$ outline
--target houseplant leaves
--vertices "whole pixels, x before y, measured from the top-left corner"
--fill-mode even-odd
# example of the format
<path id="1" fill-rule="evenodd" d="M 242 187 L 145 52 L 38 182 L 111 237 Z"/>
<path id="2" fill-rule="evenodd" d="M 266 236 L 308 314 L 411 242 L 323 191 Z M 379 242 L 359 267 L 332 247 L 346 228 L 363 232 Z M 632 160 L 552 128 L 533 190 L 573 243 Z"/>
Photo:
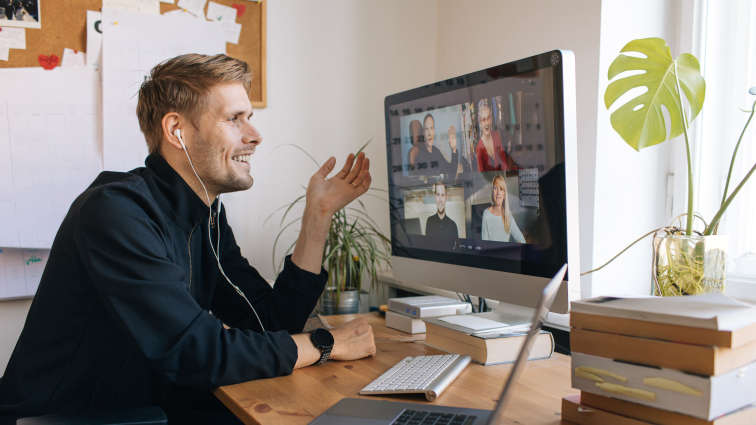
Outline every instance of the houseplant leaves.
<path id="1" fill-rule="evenodd" d="M 610 80 L 626 71 L 645 71 L 644 73 L 620 78 L 613 81 L 607 87 L 604 98 L 607 109 L 619 98 L 633 88 L 646 87 L 647 91 L 624 104 L 611 114 L 611 125 L 630 146 L 637 150 L 657 144 L 667 140 L 667 131 L 662 110 L 666 108 L 669 112 L 670 126 L 670 139 L 683 133 L 683 121 L 681 115 L 681 100 L 677 93 L 676 72 L 682 91 L 690 106 L 690 114 L 686 122 L 691 122 L 699 113 L 703 105 L 705 94 L 705 82 L 700 73 L 698 60 L 692 54 L 683 53 L 673 60 L 668 46 L 662 38 L 645 38 L 631 41 L 622 48 L 621 52 L 636 52 L 647 56 L 642 58 L 621 54 L 610 65 L 608 76 Z"/>

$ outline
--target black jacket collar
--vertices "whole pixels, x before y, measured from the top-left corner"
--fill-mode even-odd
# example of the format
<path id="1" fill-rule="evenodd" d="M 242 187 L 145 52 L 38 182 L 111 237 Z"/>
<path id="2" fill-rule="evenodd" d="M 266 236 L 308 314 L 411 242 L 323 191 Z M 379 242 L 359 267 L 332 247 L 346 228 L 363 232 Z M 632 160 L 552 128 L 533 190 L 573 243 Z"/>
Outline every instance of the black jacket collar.
<path id="1" fill-rule="evenodd" d="M 199 223 L 203 223 L 208 219 L 209 209 L 205 204 L 177 172 L 158 153 L 152 153 L 145 159 L 145 166 L 155 174 L 154 184 L 157 190 L 154 194 L 157 201 L 163 210 L 173 215 L 177 223 L 189 231 Z M 214 209 L 217 204 L 217 199 L 212 204 Z"/>

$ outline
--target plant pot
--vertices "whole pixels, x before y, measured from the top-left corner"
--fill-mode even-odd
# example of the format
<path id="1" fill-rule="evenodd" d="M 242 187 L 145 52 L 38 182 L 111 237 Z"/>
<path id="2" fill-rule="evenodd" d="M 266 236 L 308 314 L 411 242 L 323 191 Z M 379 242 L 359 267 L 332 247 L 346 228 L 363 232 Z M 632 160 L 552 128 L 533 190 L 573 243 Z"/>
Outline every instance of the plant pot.
<path id="1" fill-rule="evenodd" d="M 691 235 L 669 234 L 656 234 L 653 241 L 654 251 L 653 275 L 654 283 L 652 290 L 654 295 L 668 296 L 691 295 L 712 292 L 724 292 L 725 286 L 726 262 L 726 236 L 716 235 L 703 236 L 695 234 Z"/>
<path id="2" fill-rule="evenodd" d="M 323 315 L 338 314 L 355 314 L 359 312 L 360 298 L 360 290 L 343 290 L 338 292 L 333 288 L 326 288 L 321 296 L 319 310 Z"/>

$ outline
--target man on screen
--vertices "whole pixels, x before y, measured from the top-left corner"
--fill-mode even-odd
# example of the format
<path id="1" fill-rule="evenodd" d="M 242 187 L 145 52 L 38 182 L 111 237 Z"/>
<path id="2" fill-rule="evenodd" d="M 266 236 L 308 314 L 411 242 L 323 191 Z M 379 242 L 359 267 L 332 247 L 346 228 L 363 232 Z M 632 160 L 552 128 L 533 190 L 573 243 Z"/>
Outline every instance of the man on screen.
<path id="1" fill-rule="evenodd" d="M 435 183 L 433 188 L 437 209 L 437 213 L 427 218 L 425 232 L 426 236 L 430 239 L 433 246 L 443 249 L 451 249 L 458 236 L 457 224 L 446 214 L 447 188 L 444 183 Z"/>
<path id="2" fill-rule="evenodd" d="M 431 176 L 444 175 L 445 180 L 454 179 L 457 172 L 459 157 L 457 150 L 456 138 L 448 141 L 451 151 L 451 161 L 447 161 L 441 152 L 438 147 L 434 146 L 435 138 L 435 120 L 429 112 L 425 117 L 423 121 L 424 145 L 421 145 L 419 150 L 416 156 L 415 163 L 416 174 L 427 176 Z"/>
<path id="3" fill-rule="evenodd" d="M 320 265 L 332 214 L 368 190 L 371 181 L 368 158 L 350 155 L 341 171 L 328 178 L 337 161 L 332 157 L 310 178 L 299 237 L 273 287 L 242 257 L 218 195 L 252 187 L 251 158 L 263 138 L 251 122 L 253 111 L 248 97 L 251 75 L 246 63 L 224 55 L 187 54 L 171 59 L 154 67 L 139 90 L 137 116 L 150 151 L 144 166 L 126 173 L 104 172 L 73 203 L 56 236 L 48 262 L 22 332 L 0 384 L 0 419 L 157 405 L 164 409 L 172 424 L 213 424 L 240 423 L 211 393 L 219 386 L 292 373 L 293 369 L 328 360 L 354 360 L 376 353 L 371 326 L 359 319 L 334 330 L 302 334 L 302 328 L 325 285 L 327 275 Z"/>

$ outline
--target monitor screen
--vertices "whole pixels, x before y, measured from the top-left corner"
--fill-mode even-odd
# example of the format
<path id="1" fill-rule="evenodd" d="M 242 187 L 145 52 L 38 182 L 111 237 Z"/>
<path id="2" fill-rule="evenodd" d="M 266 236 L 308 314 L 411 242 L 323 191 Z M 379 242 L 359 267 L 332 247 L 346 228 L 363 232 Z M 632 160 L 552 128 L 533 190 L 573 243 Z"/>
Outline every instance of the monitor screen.
<path id="1" fill-rule="evenodd" d="M 565 188 L 565 151 L 562 67 L 561 52 L 554 51 L 388 96 L 385 100 L 392 254 L 394 256 L 550 278 L 567 260 Z"/>

